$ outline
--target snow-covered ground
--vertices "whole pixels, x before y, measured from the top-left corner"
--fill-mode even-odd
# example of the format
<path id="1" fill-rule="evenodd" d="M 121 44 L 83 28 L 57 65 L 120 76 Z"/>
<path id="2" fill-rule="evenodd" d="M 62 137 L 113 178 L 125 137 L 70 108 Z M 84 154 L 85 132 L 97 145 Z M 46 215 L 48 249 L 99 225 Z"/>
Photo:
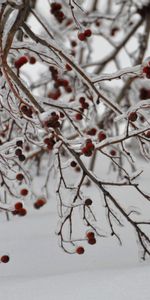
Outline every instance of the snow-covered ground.
<path id="1" fill-rule="evenodd" d="M 8 222 L 5 219 L 5 214 L 1 219 L 0 229 L 1 253 L 10 255 L 10 260 L 8 264 L 0 264 L 0 299 L 9 300 L 46 300 L 50 299 L 75 300 L 110 300 L 125 300 L 129 299 L 136 300 L 150 300 L 150 286 L 149 282 L 150 276 L 150 268 L 149 261 L 141 262 L 134 233 L 130 227 L 122 228 L 123 245 L 121 248 L 114 238 L 103 239 L 97 241 L 96 245 L 86 245 L 84 255 L 70 255 L 63 252 L 59 246 L 55 232 L 57 221 L 56 209 L 54 201 L 50 200 L 50 202 L 40 210 L 31 209 L 26 217 L 21 218 L 16 216 Z"/>

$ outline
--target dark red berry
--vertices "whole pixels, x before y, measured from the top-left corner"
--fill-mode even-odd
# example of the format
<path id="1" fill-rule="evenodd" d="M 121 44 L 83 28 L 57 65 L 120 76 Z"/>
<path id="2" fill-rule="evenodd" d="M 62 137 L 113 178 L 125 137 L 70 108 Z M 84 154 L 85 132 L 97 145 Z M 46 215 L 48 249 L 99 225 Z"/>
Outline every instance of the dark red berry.
<path id="1" fill-rule="evenodd" d="M 85 34 L 83 33 L 78 33 L 78 38 L 80 41 L 84 41 L 86 38 Z"/>
<path id="2" fill-rule="evenodd" d="M 80 121 L 81 120 L 83 119 L 83 116 L 79 113 L 78 112 L 75 116 L 76 120 Z"/>
<path id="3" fill-rule="evenodd" d="M 17 202 L 17 204 L 16 202 L 14 206 L 16 211 L 17 211 L 23 208 L 23 206 L 22 202 Z"/>
<path id="4" fill-rule="evenodd" d="M 16 147 L 17 146 L 22 148 L 23 147 L 23 143 L 22 140 L 18 140 L 16 143 Z"/>
<path id="5" fill-rule="evenodd" d="M 26 56 L 23 56 L 21 57 L 17 60 L 15 62 L 15 67 L 18 69 L 28 62 L 28 60 Z"/>
<path id="6" fill-rule="evenodd" d="M 18 148 L 15 150 L 15 154 L 18 156 L 22 155 L 22 149 Z"/>
<path id="7" fill-rule="evenodd" d="M 98 138 L 100 142 L 101 141 L 105 139 L 106 139 L 106 135 L 104 131 L 100 131 L 98 134 Z"/>
<path id="8" fill-rule="evenodd" d="M 86 29 L 84 32 L 85 37 L 89 37 L 93 34 L 92 33 L 91 29 Z"/>
<path id="9" fill-rule="evenodd" d="M 138 116 L 136 112 L 131 112 L 128 117 L 128 120 L 132 122 L 135 122 L 136 121 Z"/>
<path id="10" fill-rule="evenodd" d="M 116 154 L 116 152 L 113 148 L 110 152 L 111 157 L 112 156 L 115 156 Z"/>
<path id="11" fill-rule="evenodd" d="M 95 236 L 94 232 L 90 232 L 90 231 L 86 233 L 86 237 L 89 239 L 93 239 Z"/>
<path id="12" fill-rule="evenodd" d="M 16 176 L 16 178 L 18 181 L 22 181 L 24 179 L 24 175 L 22 173 L 18 173 Z"/>
<path id="13" fill-rule="evenodd" d="M 21 216 L 25 216 L 27 214 L 27 210 L 24 208 L 22 208 L 18 210 L 18 215 Z"/>
<path id="14" fill-rule="evenodd" d="M 8 263 L 10 259 L 8 255 L 3 255 L 0 259 L 2 263 Z"/>
<path id="15" fill-rule="evenodd" d="M 96 243 L 96 239 L 94 238 L 90 238 L 89 240 L 88 238 L 88 243 L 92 245 L 94 245 Z"/>
<path id="16" fill-rule="evenodd" d="M 27 196 L 28 195 L 28 191 L 25 187 L 24 189 L 21 189 L 20 194 L 23 196 Z"/>
<path id="17" fill-rule="evenodd" d="M 36 58 L 32 56 L 33 57 L 30 57 L 29 63 L 31 64 L 35 64 L 36 62 Z"/>
<path id="18" fill-rule="evenodd" d="M 72 68 L 67 62 L 66 66 L 65 66 L 67 71 L 71 71 L 72 69 Z"/>
<path id="19" fill-rule="evenodd" d="M 76 253 L 80 255 L 84 253 L 85 251 L 83 247 L 81 246 L 80 246 L 76 248 Z"/>
<path id="20" fill-rule="evenodd" d="M 92 201 L 90 198 L 87 198 L 85 201 L 85 205 L 88 206 L 92 205 L 93 202 Z"/>
<path id="21" fill-rule="evenodd" d="M 38 199 L 34 204 L 34 208 L 39 209 L 40 208 L 46 204 L 46 200 L 44 199 Z"/>

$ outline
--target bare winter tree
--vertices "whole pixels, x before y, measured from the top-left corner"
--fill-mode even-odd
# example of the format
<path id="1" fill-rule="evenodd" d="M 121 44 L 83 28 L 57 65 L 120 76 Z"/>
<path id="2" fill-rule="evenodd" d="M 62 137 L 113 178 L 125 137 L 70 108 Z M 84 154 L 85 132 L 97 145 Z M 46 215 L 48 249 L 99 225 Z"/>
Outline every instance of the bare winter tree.
<path id="1" fill-rule="evenodd" d="M 144 58 L 148 45 L 150 26 L 150 0 L 122 0 L 118 1 L 108 0 L 104 1 L 100 0 L 86 1 L 63 0 L 59 2 L 49 0 L 45 1 L 48 13 L 44 15 L 38 10 L 38 0 L 0 0 L 0 157 L 0 181 L 1 187 L 0 194 L 1 200 L 0 207 L 2 212 L 6 213 L 7 219 L 26 215 L 27 211 L 25 199 L 31 199 L 34 208 L 38 209 L 47 203 L 50 197 L 49 191 L 55 182 L 59 221 L 57 231 L 61 247 L 68 253 L 84 253 L 87 242 L 92 245 L 96 243 L 97 237 L 102 239 L 109 235 L 116 237 L 122 243 L 120 227 L 129 224 L 136 233 L 138 243 L 142 252 L 141 256 L 144 260 L 150 254 L 150 238 L 149 231 L 150 219 L 142 213 L 141 207 L 145 206 L 150 209 L 150 196 L 140 183 L 143 173 L 138 164 L 139 160 L 148 165 L 150 157 L 150 58 Z M 42 185 L 39 197 L 33 189 L 33 181 L 36 177 Z M 125 193 L 127 197 L 126 203 L 120 196 Z M 132 203 L 133 191 L 137 200 Z M 99 192 L 98 196 L 94 196 L 95 190 Z M 38 24 L 38 31 L 34 24 Z M 99 212 L 96 204 L 99 203 Z"/>

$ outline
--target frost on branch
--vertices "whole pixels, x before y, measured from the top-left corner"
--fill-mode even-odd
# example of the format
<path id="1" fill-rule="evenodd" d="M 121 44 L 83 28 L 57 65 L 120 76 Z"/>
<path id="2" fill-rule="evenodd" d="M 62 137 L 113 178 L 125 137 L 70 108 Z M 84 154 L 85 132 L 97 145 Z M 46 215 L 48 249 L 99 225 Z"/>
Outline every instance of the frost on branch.
<path id="1" fill-rule="evenodd" d="M 149 219 L 143 211 L 149 211 L 150 192 L 142 187 L 141 179 L 144 174 L 143 169 L 139 168 L 139 161 L 146 165 L 150 158 L 150 90 L 149 86 L 150 74 L 150 59 L 145 57 L 149 35 L 150 5 L 149 1 L 142 2 L 138 7 L 134 1 L 129 1 L 125 4 L 121 1 L 105 1 L 105 9 L 99 0 L 91 1 L 91 5 L 83 1 L 64 0 L 60 2 L 52 1 L 46 1 L 47 13 L 40 11 L 37 1 L 0 1 L 0 52 L 1 56 L 0 83 L 0 168 L 1 200 L 0 211 L 5 214 L 8 220 L 30 214 L 30 203 L 28 211 L 25 203 L 29 200 L 35 210 L 42 209 L 52 197 L 57 199 L 58 219 L 57 233 L 60 245 L 65 252 L 81 254 L 88 250 L 87 244 L 94 245 L 100 239 L 110 236 L 115 237 L 122 245 L 122 233 L 121 229 L 126 223 L 130 224 L 135 232 L 144 259 L 150 254 Z M 39 25 L 39 32 L 35 28 L 33 20 Z M 127 198 L 126 202 L 122 199 L 125 192 Z"/>

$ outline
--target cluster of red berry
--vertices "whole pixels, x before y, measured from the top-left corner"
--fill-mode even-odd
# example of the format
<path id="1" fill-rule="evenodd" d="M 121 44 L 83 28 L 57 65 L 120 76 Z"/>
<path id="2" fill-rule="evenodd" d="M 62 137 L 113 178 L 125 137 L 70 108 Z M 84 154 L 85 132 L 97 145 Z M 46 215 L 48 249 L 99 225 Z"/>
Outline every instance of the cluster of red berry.
<path id="1" fill-rule="evenodd" d="M 52 150 L 55 144 L 55 141 L 53 135 L 52 137 L 48 137 L 44 138 L 44 144 L 46 144 L 48 150 Z"/>
<path id="2" fill-rule="evenodd" d="M 25 162 L 25 158 L 26 158 L 24 154 L 22 153 L 23 143 L 21 140 L 19 140 L 16 142 L 16 146 L 18 147 L 15 151 L 15 155 L 18 157 L 19 161 L 23 162 L 24 160 Z"/>
<path id="3" fill-rule="evenodd" d="M 63 79 L 59 77 L 58 70 L 52 66 L 50 66 L 50 69 L 49 67 L 51 74 L 52 78 L 54 81 L 54 89 L 48 93 L 48 97 L 54 100 L 59 100 L 57 99 L 61 96 L 61 92 L 60 87 L 63 87 L 64 89 L 67 93 L 71 93 L 72 91 L 72 89 L 70 85 L 69 86 L 69 82 L 68 80 L 63 78 Z M 72 70 L 69 68 L 71 68 L 67 63 L 66 65 L 66 70 Z"/>
<path id="4" fill-rule="evenodd" d="M 90 157 L 92 155 L 95 148 L 95 147 L 91 139 L 88 139 L 85 141 L 86 145 L 82 148 L 82 152 L 85 156 Z"/>
<path id="5" fill-rule="evenodd" d="M 89 244 L 92 245 L 96 244 L 96 242 L 95 233 L 92 231 L 88 231 L 86 234 L 86 238 Z M 76 253 L 80 255 L 83 254 L 84 254 L 85 250 L 83 246 L 78 246 L 76 249 Z"/>
<path id="6" fill-rule="evenodd" d="M 51 14 L 53 14 L 56 19 L 59 23 L 62 23 L 65 18 L 65 16 L 62 10 L 62 4 L 57 2 L 53 2 L 52 4 L 51 2 L 51 11 L 50 9 Z"/>
<path id="7" fill-rule="evenodd" d="M 84 41 L 88 38 L 91 37 L 92 33 L 91 29 L 87 29 L 83 32 L 78 33 L 78 38 L 80 41 Z"/>
<path id="8" fill-rule="evenodd" d="M 51 115 L 48 120 L 45 121 L 44 125 L 49 128 L 56 128 L 60 127 L 59 116 L 56 112 L 52 112 Z"/>
<path id="9" fill-rule="evenodd" d="M 14 209 L 12 212 L 13 215 L 25 216 L 27 214 L 27 210 L 23 207 L 23 203 L 21 202 L 17 202 L 16 204 L 15 202 Z"/>
<path id="10" fill-rule="evenodd" d="M 35 64 L 36 62 L 36 58 L 34 56 L 28 57 L 24 55 L 25 56 L 22 56 L 15 61 L 14 64 L 16 68 L 16 69 L 20 69 L 22 66 L 28 62 L 31 64 Z"/>

